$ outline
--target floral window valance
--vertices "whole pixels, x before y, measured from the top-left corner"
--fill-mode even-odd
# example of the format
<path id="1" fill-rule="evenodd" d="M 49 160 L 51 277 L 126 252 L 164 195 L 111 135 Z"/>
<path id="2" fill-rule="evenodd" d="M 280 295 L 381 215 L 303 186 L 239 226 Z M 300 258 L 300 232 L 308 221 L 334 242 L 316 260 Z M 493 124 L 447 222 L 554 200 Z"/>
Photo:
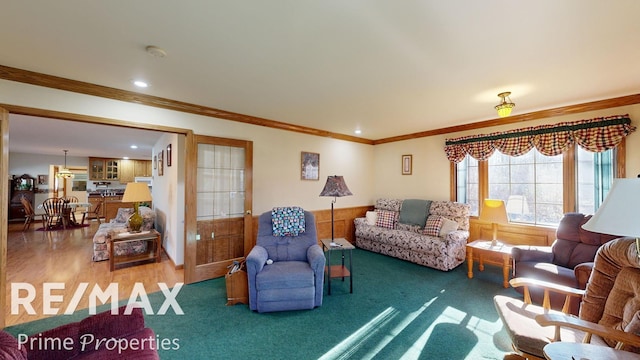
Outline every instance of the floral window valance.
<path id="1" fill-rule="evenodd" d="M 449 160 L 456 163 L 462 161 L 467 154 L 478 160 L 486 160 L 497 150 L 509 156 L 519 156 L 525 154 L 534 147 L 544 155 L 551 156 L 560 154 L 575 142 L 584 149 L 593 152 L 601 152 L 617 146 L 627 135 L 636 130 L 635 126 L 631 125 L 631 121 L 628 115 L 618 115 L 598 118 L 518 129 L 502 132 L 469 136 L 446 140 L 445 147 L 445 152 Z"/>

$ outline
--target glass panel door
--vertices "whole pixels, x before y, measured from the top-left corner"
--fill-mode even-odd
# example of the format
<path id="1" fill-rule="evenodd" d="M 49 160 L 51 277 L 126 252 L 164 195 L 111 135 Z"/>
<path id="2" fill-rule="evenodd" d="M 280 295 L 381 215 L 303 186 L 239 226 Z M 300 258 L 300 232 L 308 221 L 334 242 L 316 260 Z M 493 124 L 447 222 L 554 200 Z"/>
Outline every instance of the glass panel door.
<path id="1" fill-rule="evenodd" d="M 248 246 L 247 240 L 251 235 L 251 186 L 252 142 L 201 136 L 196 136 L 195 151 L 195 227 L 196 233 L 193 241 L 187 243 L 185 280 L 188 282 L 199 281 L 226 275 L 228 264 L 245 256 Z"/>

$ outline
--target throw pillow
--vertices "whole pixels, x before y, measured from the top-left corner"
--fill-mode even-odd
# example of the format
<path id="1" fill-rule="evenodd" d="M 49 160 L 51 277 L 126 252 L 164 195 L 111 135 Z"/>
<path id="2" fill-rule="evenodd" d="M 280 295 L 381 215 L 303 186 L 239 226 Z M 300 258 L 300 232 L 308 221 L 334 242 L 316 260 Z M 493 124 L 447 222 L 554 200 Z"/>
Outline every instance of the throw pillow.
<path id="1" fill-rule="evenodd" d="M 367 225 L 374 226 L 376 225 L 377 217 L 377 213 L 374 211 L 367 211 L 366 214 L 366 219 Z"/>
<path id="2" fill-rule="evenodd" d="M 299 207 L 277 207 L 272 209 L 272 226 L 273 236 L 297 236 L 301 233 L 305 232 L 305 219 L 304 210 Z"/>
<path id="3" fill-rule="evenodd" d="M 0 359 L 7 359 L 26 360 L 27 356 L 26 345 L 19 346 L 17 339 L 10 334 L 4 331 L 0 330 Z"/>
<path id="4" fill-rule="evenodd" d="M 449 233 L 458 229 L 458 224 L 457 222 L 444 217 L 442 217 L 443 221 L 443 223 L 441 228 L 439 234 L 440 237 L 444 237 L 448 235 Z"/>
<path id="5" fill-rule="evenodd" d="M 394 229 L 397 221 L 397 212 L 385 210 L 376 210 L 377 216 L 376 222 L 376 226 L 385 228 Z"/>
<path id="6" fill-rule="evenodd" d="M 438 215 L 432 215 L 427 218 L 425 226 L 423 232 L 426 235 L 438 237 L 440 233 L 440 231 L 444 222 L 443 217 Z"/>

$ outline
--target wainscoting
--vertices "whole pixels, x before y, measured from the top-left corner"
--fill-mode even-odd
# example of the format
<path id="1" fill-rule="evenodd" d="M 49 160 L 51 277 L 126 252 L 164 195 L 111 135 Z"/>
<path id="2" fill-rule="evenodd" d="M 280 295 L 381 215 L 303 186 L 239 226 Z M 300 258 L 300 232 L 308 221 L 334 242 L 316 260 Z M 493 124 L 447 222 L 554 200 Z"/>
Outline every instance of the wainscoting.
<path id="1" fill-rule="evenodd" d="M 368 206 L 363 206 L 347 208 L 334 209 L 334 236 L 337 238 L 346 238 L 350 243 L 355 243 L 355 234 L 354 219 L 360 217 L 364 217 L 367 211 L 373 210 L 373 205 Z M 318 241 L 327 238 L 331 238 L 331 209 L 323 210 L 312 211 L 315 217 L 318 236 Z M 253 234 L 251 248 L 255 245 L 257 233 L 258 221 L 258 216 L 253 216 Z"/>

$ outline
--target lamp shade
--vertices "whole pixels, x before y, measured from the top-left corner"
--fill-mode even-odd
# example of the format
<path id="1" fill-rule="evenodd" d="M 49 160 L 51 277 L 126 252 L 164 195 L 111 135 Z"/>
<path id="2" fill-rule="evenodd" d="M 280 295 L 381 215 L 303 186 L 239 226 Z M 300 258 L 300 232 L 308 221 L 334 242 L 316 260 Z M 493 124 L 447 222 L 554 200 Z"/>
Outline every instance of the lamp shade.
<path id="1" fill-rule="evenodd" d="M 619 179 L 615 179 L 611 188 L 604 201 L 595 214 L 582 227 L 583 229 L 594 232 L 622 236 L 626 236 L 640 238 L 640 178 L 623 178 Z"/>
<path id="2" fill-rule="evenodd" d="M 479 218 L 479 220 L 486 222 L 503 224 L 509 222 L 506 209 L 505 203 L 503 200 L 495 199 L 484 199 L 482 209 Z"/>
<path id="3" fill-rule="evenodd" d="M 342 176 L 335 175 L 333 176 L 328 176 L 327 181 L 322 191 L 319 196 L 334 197 L 340 197 L 353 195 L 348 188 Z"/>
<path id="4" fill-rule="evenodd" d="M 152 197 L 147 184 L 145 183 L 127 183 L 127 185 L 121 202 L 138 202 L 151 201 Z"/>

